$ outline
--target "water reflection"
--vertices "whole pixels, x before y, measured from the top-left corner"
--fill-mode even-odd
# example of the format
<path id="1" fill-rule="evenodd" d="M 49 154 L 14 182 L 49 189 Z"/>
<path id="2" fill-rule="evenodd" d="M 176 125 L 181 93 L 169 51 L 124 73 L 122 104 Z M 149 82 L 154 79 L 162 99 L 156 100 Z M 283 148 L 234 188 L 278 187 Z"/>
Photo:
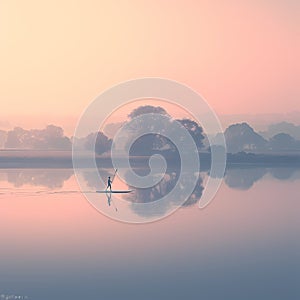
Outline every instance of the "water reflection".
<path id="1" fill-rule="evenodd" d="M 231 169 L 227 169 L 225 175 L 225 183 L 230 187 L 234 189 L 245 190 L 247 190 L 251 188 L 255 182 L 259 180 L 268 172 L 266 168 L 233 168 Z"/>
<path id="2" fill-rule="evenodd" d="M 181 183 L 182 187 L 182 192 L 177 193 L 176 197 L 172 197 L 171 201 L 167 201 L 162 205 L 157 202 L 171 192 L 177 183 L 180 176 L 180 168 L 172 168 L 168 167 L 166 172 L 161 180 L 154 186 L 147 188 L 139 188 L 137 189 L 125 183 L 128 181 L 128 174 L 126 174 L 123 182 L 118 176 L 113 183 L 113 190 L 133 190 L 133 193 L 123 194 L 98 194 L 98 200 L 93 199 L 91 202 L 99 210 L 103 209 L 102 205 L 104 198 L 110 207 L 116 211 L 118 211 L 117 207 L 122 205 L 119 200 L 122 199 L 129 205 L 129 209 L 136 215 L 147 217 L 151 217 L 163 215 L 169 210 L 176 206 L 176 207 L 180 206 L 184 207 L 191 206 L 198 202 L 201 198 L 204 187 L 203 186 L 203 179 L 201 174 L 195 175 L 194 176 L 197 180 L 197 184 L 189 198 L 182 204 L 183 200 L 185 199 L 184 186 L 188 186 L 194 180 L 190 173 L 185 175 Z M 104 184 L 109 176 L 113 177 L 114 170 L 110 169 L 99 169 L 99 173 L 94 170 L 83 170 L 82 175 L 86 183 L 87 189 L 98 190 L 103 190 L 107 187 Z M 133 170 L 141 176 L 145 175 L 150 171 L 145 168 L 140 168 L 140 167 Z M 150 203 L 154 204 L 153 206 L 141 207 L 140 203 Z M 103 182 L 98 178 L 100 177 Z M 92 197 L 89 193 L 89 197 Z"/>
<path id="3" fill-rule="evenodd" d="M 45 187 L 51 189 L 63 188 L 66 181 L 70 179 L 73 175 L 73 169 L 0 169 L 0 182 L 6 182 L 11 184 L 15 187 L 21 187 L 25 185 L 29 185 L 39 187 Z M 266 167 L 236 166 L 227 168 L 224 180 L 226 185 L 233 189 L 244 190 L 250 189 L 253 185 L 264 177 L 268 175 L 277 180 L 294 180 L 300 178 L 300 169 L 289 167 L 278 167 L 274 168 Z M 143 203 L 157 200 L 171 191 L 174 187 L 178 179 L 179 171 L 177 166 L 172 168 L 168 168 L 166 173 L 162 180 L 156 185 L 147 189 L 138 189 L 134 198 L 131 196 L 127 198 L 131 201 Z M 216 176 L 208 171 L 201 171 L 197 185 L 189 199 L 183 205 L 188 206 L 195 204 L 201 197 L 203 190 L 203 179 L 207 176 Z M 84 170 L 83 175 L 89 188 L 99 190 L 106 187 L 98 179 L 97 171 Z M 108 176 L 113 176 L 114 170 L 101 168 L 98 173 L 105 184 Z M 148 174 L 149 168 L 136 168 L 135 172 L 142 176 Z M 189 181 L 189 176 L 185 176 L 185 180 Z M 129 190 L 134 187 L 127 186 Z"/>
<path id="4" fill-rule="evenodd" d="M 269 171 L 272 176 L 273 177 L 280 180 L 289 180 L 293 179 L 300 178 L 300 173 L 296 171 L 300 170 L 299 169 L 293 168 L 273 168 L 269 170 Z"/>
<path id="5" fill-rule="evenodd" d="M 71 194 L 45 195 L 41 192 L 37 197 L 17 198 L 12 195 L 1 197 L 1 265 L 0 280 L 3 294 L 29 295 L 30 299 L 140 299 L 195 299 L 197 295 L 205 299 L 298 299 L 299 291 L 299 203 L 297 195 L 300 176 L 300 168 L 255 168 L 227 168 L 225 183 L 219 192 L 216 200 L 207 211 L 183 209 L 170 218 L 145 226 L 134 226 L 112 221 L 94 212 L 79 193 Z M 68 170 L 0 170 L 0 188 L 9 187 L 13 192 L 15 184 L 32 185 L 32 190 L 38 190 L 38 186 L 63 186 L 62 192 L 76 189 L 76 180 Z M 165 192 L 172 186 L 174 178 L 171 171 L 156 188 L 147 192 L 155 198 L 158 192 Z M 95 194 L 104 205 L 117 214 L 121 213 L 122 207 L 114 207 L 114 200 L 104 194 Z M 89 171 L 85 170 L 85 178 L 90 190 L 99 189 L 99 183 Z M 205 186 L 208 172 L 202 172 L 200 185 Z M 112 174 L 114 170 L 104 169 L 103 178 Z M 29 175 L 43 178 L 43 180 L 29 180 Z M 199 197 L 201 190 L 195 190 L 195 198 Z M 131 195 L 133 201 L 141 201 L 136 193 L 136 198 Z M 240 190 L 248 186 L 251 192 Z M 191 235 L 191 227 L 197 233 Z M 256 189 L 257 182 L 263 183 Z"/>
<path id="6" fill-rule="evenodd" d="M 104 183 L 106 183 L 107 181 L 108 176 L 112 177 L 114 171 L 111 169 L 106 169 L 102 168 L 98 170 L 98 172 L 95 170 L 85 170 L 81 173 L 83 173 L 83 176 L 86 182 L 88 187 L 98 190 L 102 190 L 106 188 L 107 187 L 103 184 Z M 101 183 L 100 179 L 99 181 L 99 175 L 103 182 Z"/>
<path id="7" fill-rule="evenodd" d="M 131 211 L 137 216 L 149 218 L 163 215 L 174 206 L 179 206 L 183 197 L 180 193 L 169 202 L 162 205 L 154 205 L 152 209 L 144 208 L 135 204 L 142 203 L 154 203 L 172 191 L 178 180 L 180 173 L 180 167 L 172 165 L 168 165 L 167 171 L 160 182 L 152 187 L 143 189 L 135 189 L 123 182 L 121 189 L 135 190 L 133 193 L 121 195 L 108 194 L 98 195 L 98 201 L 105 203 L 109 207 L 111 211 L 118 212 L 118 207 L 122 209 L 118 199 L 126 200 Z M 34 187 L 44 187 L 54 191 L 58 188 L 63 192 L 68 190 L 66 183 L 73 175 L 73 169 L 2 169 L 0 172 L 0 181 L 9 183 L 17 188 L 26 185 L 30 185 Z M 227 168 L 225 175 L 224 181 L 227 186 L 233 189 L 246 191 L 252 188 L 254 184 L 266 177 L 278 180 L 292 180 L 300 178 L 300 169 L 288 167 L 278 167 L 274 168 L 266 167 L 236 166 Z M 108 176 L 113 176 L 114 170 L 102 168 L 98 172 L 93 170 L 83 170 L 83 177 L 86 182 L 88 191 L 103 190 Z M 201 172 L 198 178 L 196 187 L 191 195 L 181 206 L 188 207 L 195 205 L 200 199 L 203 192 L 205 179 L 209 176 L 215 176 L 207 170 Z M 139 167 L 134 170 L 141 176 L 148 174 L 150 168 L 143 168 Z M 188 184 L 190 179 L 188 173 L 184 178 L 183 184 Z M 119 189 L 118 182 L 112 188 Z M 102 184 L 99 179 L 99 175 L 103 182 Z"/>
<path id="8" fill-rule="evenodd" d="M 66 180 L 70 179 L 73 174 L 73 169 L 10 169 L 8 170 L 0 170 L 0 181 L 5 181 L 9 183 L 13 184 L 14 187 L 21 187 L 24 185 L 30 185 L 40 187 L 46 187 L 52 189 L 62 188 Z"/>
<path id="9" fill-rule="evenodd" d="M 176 198 L 171 199 L 171 202 L 167 203 L 163 205 L 154 205 L 152 210 L 150 210 L 146 207 L 137 206 L 136 203 L 145 203 L 154 202 L 161 199 L 172 191 L 177 183 L 180 174 L 180 170 L 174 170 L 173 168 L 172 172 L 166 173 L 161 181 L 157 184 L 152 187 L 148 188 L 140 188 L 135 190 L 135 193 L 130 194 L 125 197 L 132 203 L 131 208 L 138 215 L 147 217 L 154 216 L 159 216 L 163 215 L 173 206 L 178 206 L 185 207 L 193 205 L 199 201 L 201 197 L 204 188 L 203 185 L 203 179 L 199 173 L 198 177 L 197 184 L 189 198 L 182 204 L 182 200 L 184 196 L 184 193 L 178 194 Z M 186 174 L 181 184 L 184 190 L 184 186 L 189 184 L 192 179 L 189 174 Z"/>
<path id="10" fill-rule="evenodd" d="M 300 168 L 283 167 L 285 166 L 273 168 L 268 167 L 253 167 L 249 166 L 247 167 L 240 166 L 236 167 L 227 169 L 225 175 L 225 182 L 227 186 L 234 189 L 243 190 L 248 190 L 258 181 L 263 179 L 263 177 L 268 175 L 275 179 L 282 180 L 291 180 L 300 178 Z"/>
<path id="11" fill-rule="evenodd" d="M 129 195 L 128 197 L 131 202 L 139 203 L 143 203 L 152 202 L 160 199 L 167 194 L 172 191 L 176 184 L 178 179 L 179 175 L 178 173 L 173 172 L 171 173 L 166 173 L 161 181 L 157 184 L 151 188 L 137 189 L 135 195 Z M 195 204 L 200 198 L 202 194 L 203 188 L 203 184 L 202 186 L 203 180 L 200 174 L 197 183 L 197 185 L 194 190 L 192 194 L 188 199 L 182 206 L 189 206 Z M 185 176 L 185 181 L 189 181 L 189 175 Z M 184 186 L 184 181 L 183 184 Z"/>
<path id="12" fill-rule="evenodd" d="M 117 207 L 112 197 L 112 194 L 113 193 L 109 192 L 105 194 L 107 199 L 107 202 L 108 206 L 113 206 L 116 212 L 118 211 Z"/>

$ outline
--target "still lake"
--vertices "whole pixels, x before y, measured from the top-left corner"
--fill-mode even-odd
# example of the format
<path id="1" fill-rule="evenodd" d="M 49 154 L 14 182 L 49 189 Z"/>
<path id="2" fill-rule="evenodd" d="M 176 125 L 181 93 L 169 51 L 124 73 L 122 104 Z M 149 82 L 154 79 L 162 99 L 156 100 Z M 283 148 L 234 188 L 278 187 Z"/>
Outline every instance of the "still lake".
<path id="1" fill-rule="evenodd" d="M 0 299 L 10 296 L 36 300 L 85 299 L 164 299 L 251 300 L 292 300 L 300 298 L 300 200 L 300 170 L 288 167 L 273 168 L 257 167 L 237 167 L 227 169 L 225 178 L 215 198 L 206 208 L 199 209 L 196 202 L 201 194 L 200 186 L 195 198 L 166 218 L 153 223 L 135 225 L 115 221 L 98 212 L 80 192 L 72 169 L 0 169 Z M 135 194 L 134 201 L 146 201 L 150 194 L 156 196 L 151 191 Z M 89 179 L 88 172 L 83 174 L 91 191 L 99 188 Z M 209 175 L 203 171 L 200 184 L 206 180 Z M 109 206 L 104 198 L 98 198 L 114 211 L 113 205 Z M 124 188 L 121 183 L 116 183 L 120 188 Z M 140 213 L 133 211 L 132 215 Z"/>

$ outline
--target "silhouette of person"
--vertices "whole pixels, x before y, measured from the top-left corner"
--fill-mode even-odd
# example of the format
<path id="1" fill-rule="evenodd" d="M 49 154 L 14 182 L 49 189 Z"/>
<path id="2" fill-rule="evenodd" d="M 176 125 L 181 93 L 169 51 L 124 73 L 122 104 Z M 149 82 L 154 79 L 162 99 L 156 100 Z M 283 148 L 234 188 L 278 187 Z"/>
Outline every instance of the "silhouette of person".
<path id="1" fill-rule="evenodd" d="M 108 178 L 107 185 L 106 191 L 109 187 L 110 191 L 112 190 L 112 185 L 111 187 L 112 182 L 110 178 L 110 175 Z"/>

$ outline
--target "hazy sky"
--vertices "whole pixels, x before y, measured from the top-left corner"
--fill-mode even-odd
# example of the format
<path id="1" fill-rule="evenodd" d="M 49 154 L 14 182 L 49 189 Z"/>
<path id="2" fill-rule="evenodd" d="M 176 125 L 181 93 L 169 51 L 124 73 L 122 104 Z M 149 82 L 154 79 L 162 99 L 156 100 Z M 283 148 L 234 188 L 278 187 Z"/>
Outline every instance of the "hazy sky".
<path id="1" fill-rule="evenodd" d="M 218 114 L 273 113 L 286 113 L 300 110 L 299 66 L 300 0 L 260 0 L 196 1 L 188 0 L 166 1 L 142 0 L 120 1 L 78 1 L 0 0 L 0 7 L 0 104 L 0 123 L 8 121 L 13 122 L 25 120 L 31 126 L 30 122 L 61 122 L 64 127 L 73 124 L 87 104 L 105 89 L 121 81 L 144 76 L 167 77 L 187 84 L 203 95 Z"/>

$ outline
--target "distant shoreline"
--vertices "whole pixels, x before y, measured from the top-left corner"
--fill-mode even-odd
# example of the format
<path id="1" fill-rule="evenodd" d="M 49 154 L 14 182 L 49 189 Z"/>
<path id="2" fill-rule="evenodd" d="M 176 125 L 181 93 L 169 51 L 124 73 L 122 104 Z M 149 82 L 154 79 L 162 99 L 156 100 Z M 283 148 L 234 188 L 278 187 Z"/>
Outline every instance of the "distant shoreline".
<path id="1" fill-rule="evenodd" d="M 0 150 L 0 169 L 19 168 L 73 168 L 72 157 L 72 151 L 42 151 L 16 150 L 14 151 Z M 300 154 L 257 154 L 240 152 L 236 154 L 227 154 L 227 167 L 242 166 L 259 166 L 270 167 L 287 166 L 300 167 Z M 110 156 L 98 156 L 96 159 L 97 166 L 104 168 L 113 168 Z M 200 154 L 200 158 L 201 168 L 209 170 L 211 161 L 210 153 L 204 152 Z M 148 157 L 131 157 L 130 159 L 137 168 L 148 164 Z M 178 160 L 174 161 L 174 157 L 167 157 L 168 164 L 176 166 L 178 164 Z M 82 168 L 85 168 L 85 159 L 83 154 L 82 161 Z"/>

